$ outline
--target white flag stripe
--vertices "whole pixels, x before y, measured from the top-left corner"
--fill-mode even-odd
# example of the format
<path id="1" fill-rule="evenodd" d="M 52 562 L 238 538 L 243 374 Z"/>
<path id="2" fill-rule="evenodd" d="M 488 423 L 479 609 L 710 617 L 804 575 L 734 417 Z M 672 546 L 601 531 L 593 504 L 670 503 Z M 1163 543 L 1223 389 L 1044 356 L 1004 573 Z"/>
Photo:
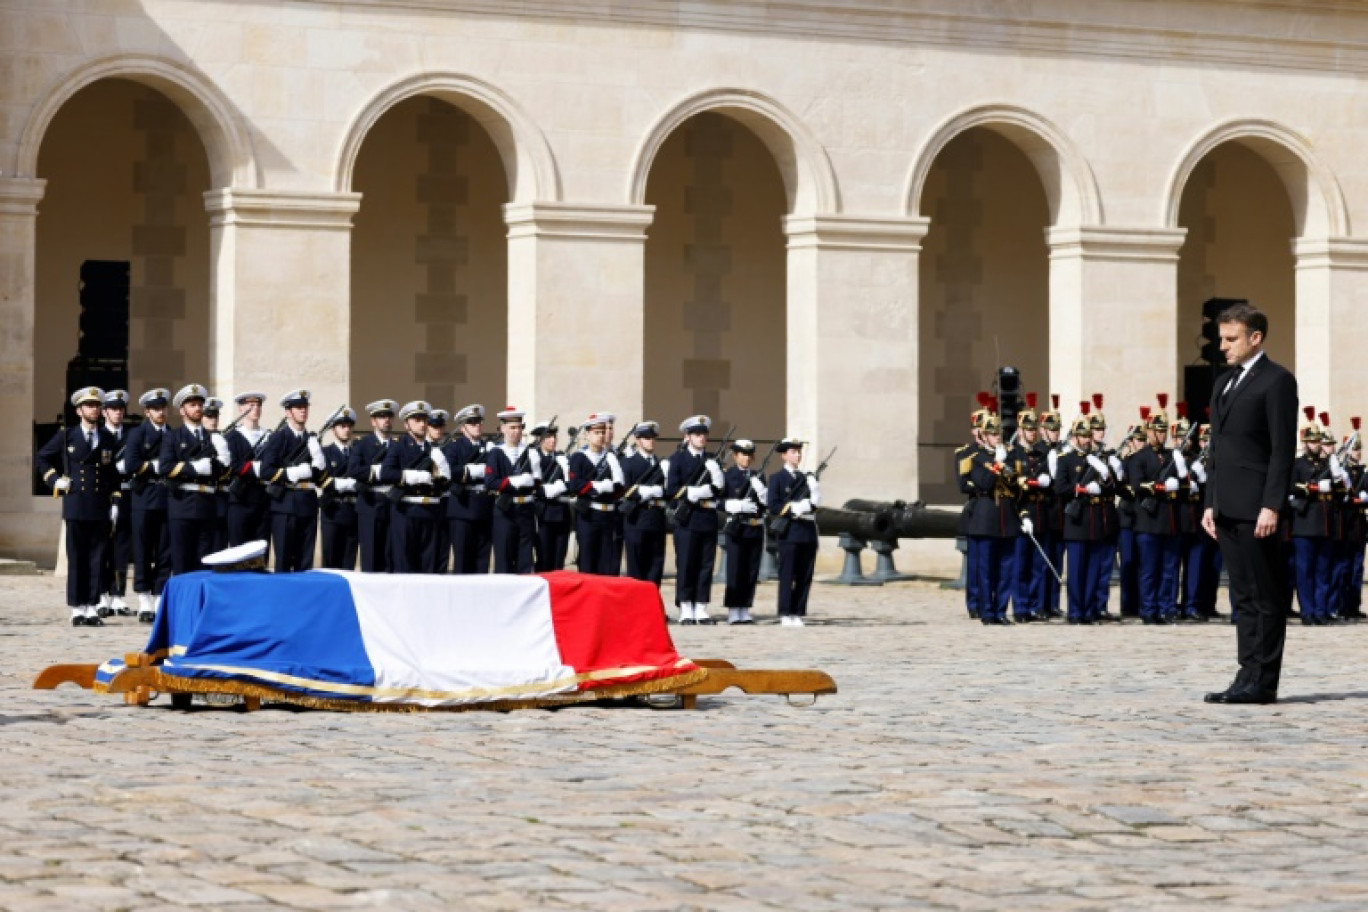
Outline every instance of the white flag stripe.
<path id="1" fill-rule="evenodd" d="M 374 669 L 377 691 L 464 692 L 545 684 L 545 689 L 524 692 L 528 697 L 573 691 L 575 670 L 562 664 L 555 637 L 548 584 L 540 578 L 507 576 L 467 577 L 456 587 L 447 578 L 418 575 L 341 574 L 349 583 L 366 652 Z M 447 701 L 421 701 L 433 706 Z"/>

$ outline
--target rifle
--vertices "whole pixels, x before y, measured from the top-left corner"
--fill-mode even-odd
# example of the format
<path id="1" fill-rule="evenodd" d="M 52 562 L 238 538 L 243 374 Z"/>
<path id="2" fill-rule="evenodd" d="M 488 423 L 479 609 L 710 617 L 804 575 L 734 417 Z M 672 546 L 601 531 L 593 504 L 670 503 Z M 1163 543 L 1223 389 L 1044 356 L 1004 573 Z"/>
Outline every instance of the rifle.
<path id="1" fill-rule="evenodd" d="M 632 486 L 624 495 L 622 500 L 624 517 L 628 520 L 633 520 L 643 504 L 638 492 L 641 487 L 655 484 L 659 476 L 663 480 L 663 460 L 657 460 L 650 470 L 636 482 Z M 682 442 L 679 449 L 683 449 L 686 444 Z"/>
<path id="2" fill-rule="evenodd" d="M 750 483 L 751 478 L 762 478 L 769 462 L 776 450 L 780 440 L 776 439 L 772 445 L 754 476 L 746 476 L 745 496 L 753 500 L 757 507 L 757 515 L 764 516 L 767 512 L 767 506 L 756 493 Z M 741 514 L 730 514 L 723 526 L 723 535 L 735 535 L 739 528 Z"/>
<path id="3" fill-rule="evenodd" d="M 371 481 L 375 475 L 375 468 L 380 465 L 387 451 L 387 446 L 380 448 L 376 461 L 372 462 L 367 471 L 364 479 L 356 481 L 356 489 L 358 496 L 363 493 L 368 493 L 371 489 Z M 387 445 L 391 436 L 389 432 L 381 432 L 377 430 L 376 433 L 380 435 Z"/>
<path id="4" fill-rule="evenodd" d="M 267 442 L 272 435 L 280 432 L 286 425 L 289 419 L 282 417 L 277 425 L 273 430 L 265 432 L 252 447 L 250 461 L 258 462 Z M 238 497 L 242 491 L 243 487 L 249 482 L 243 475 L 235 475 L 229 483 L 227 490 L 230 496 Z"/>
<path id="5" fill-rule="evenodd" d="M 692 514 L 694 507 L 687 499 L 686 494 L 687 487 L 699 486 L 707 475 L 707 466 L 708 458 L 705 450 L 703 459 L 689 485 L 680 487 L 666 508 L 676 525 L 687 523 Z M 724 457 L 725 451 L 735 431 L 735 425 L 731 425 L 718 447 L 717 451 L 712 458 L 720 464 Z M 686 442 L 680 449 L 687 447 Z"/>
<path id="6" fill-rule="evenodd" d="M 1177 447 L 1173 450 L 1174 456 L 1167 465 L 1163 466 L 1159 475 L 1152 483 L 1152 491 L 1150 496 L 1140 500 L 1141 507 L 1152 516 L 1158 509 L 1158 504 L 1156 498 L 1169 473 L 1176 468 L 1179 454 L 1188 448 L 1194 434 L 1199 429 L 1199 424 L 1194 421 Z"/>
<path id="7" fill-rule="evenodd" d="M 338 407 L 329 417 L 317 433 L 311 432 L 305 428 L 301 439 L 287 459 L 282 465 L 282 472 L 289 467 L 293 466 L 308 450 L 309 441 L 315 437 L 319 437 L 331 429 L 344 412 L 346 405 Z M 273 499 L 278 500 L 285 495 L 287 489 L 284 484 L 278 481 L 272 481 L 267 484 L 267 494 Z"/>
<path id="8" fill-rule="evenodd" d="M 800 498 L 799 494 L 807 495 L 809 491 L 809 486 L 806 474 L 800 477 L 800 481 L 791 488 L 784 504 L 778 513 L 769 518 L 769 531 L 777 538 L 782 537 L 793 521 L 789 514 L 792 503 Z M 813 474 L 819 481 L 828 466 L 838 447 L 833 447 L 826 457 L 819 465 Z"/>
<path id="9" fill-rule="evenodd" d="M 1352 449 L 1354 442 L 1360 437 L 1357 428 L 1336 450 L 1332 458 L 1343 466 L 1345 453 Z M 1326 462 L 1314 478 L 1308 481 L 1306 486 L 1309 495 L 1312 488 L 1328 478 L 1331 467 L 1331 458 L 1327 458 Z M 1299 514 L 1304 514 L 1309 506 L 1309 500 L 1305 498 L 1298 498 L 1294 497 L 1293 505 Z"/>
<path id="10" fill-rule="evenodd" d="M 610 469 L 609 458 L 614 452 L 610 449 L 605 449 L 603 457 L 595 467 L 594 475 L 591 479 L 591 484 L 598 481 L 604 480 L 604 469 Z M 582 498 L 577 496 L 573 505 L 573 509 L 582 515 L 588 514 L 590 501 L 587 496 Z"/>
<path id="11" fill-rule="evenodd" d="M 1066 517 L 1072 520 L 1076 520 L 1082 509 L 1082 503 L 1076 496 L 1065 506 L 1063 511 Z M 1088 471 L 1078 483 L 1078 487 L 1084 487 L 1093 480 L 1097 473 L 1094 467 L 1089 463 Z M 1102 456 L 1090 451 L 1084 455 L 1098 455 L 1098 458 L 1105 458 Z"/>
<path id="12" fill-rule="evenodd" d="M 515 475 L 526 472 L 530 459 L 530 453 L 534 447 L 539 448 L 546 433 L 545 429 L 541 433 L 532 435 L 529 442 L 512 468 L 511 475 Z M 505 490 L 500 492 L 496 500 L 496 506 L 506 514 L 510 509 L 513 496 L 511 490 Z M 545 427 L 553 426 L 558 414 Z"/>
<path id="13" fill-rule="evenodd" d="M 628 432 L 618 444 L 615 450 L 616 455 L 620 460 L 626 451 L 629 442 L 634 438 L 637 426 L 638 428 L 641 422 L 633 425 L 632 429 Z"/>

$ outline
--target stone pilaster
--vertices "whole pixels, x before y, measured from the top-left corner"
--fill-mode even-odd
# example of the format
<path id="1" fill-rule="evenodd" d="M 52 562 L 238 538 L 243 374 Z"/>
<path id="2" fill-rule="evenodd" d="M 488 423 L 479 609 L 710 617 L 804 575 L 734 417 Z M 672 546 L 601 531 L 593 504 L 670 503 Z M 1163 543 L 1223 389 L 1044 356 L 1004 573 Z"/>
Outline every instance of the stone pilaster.
<path id="1" fill-rule="evenodd" d="M 812 467 L 835 445 L 841 449 L 823 485 L 826 505 L 835 506 L 854 496 L 917 498 L 918 480 L 916 422 L 918 411 L 918 267 L 921 244 L 930 222 L 923 217 L 791 216 L 783 222 L 788 245 L 787 391 L 787 433 L 812 442 L 806 460 Z"/>
<path id="2" fill-rule="evenodd" d="M 505 219 L 508 226 L 508 400 L 540 419 L 559 413 L 562 422 L 581 419 L 585 409 L 616 409 L 620 424 L 637 420 L 643 408 L 643 318 L 645 233 L 653 218 L 654 206 L 612 206 L 541 202 L 505 206 Z"/>
<path id="3" fill-rule="evenodd" d="M 1296 371 L 1301 402 L 1330 412 L 1336 431 L 1346 429 L 1350 415 L 1368 415 L 1368 362 L 1363 355 L 1368 342 L 1368 241 L 1360 239 L 1321 237 L 1294 240 L 1296 304 Z M 1276 326 L 1270 326 L 1270 335 L 1281 330 Z"/>

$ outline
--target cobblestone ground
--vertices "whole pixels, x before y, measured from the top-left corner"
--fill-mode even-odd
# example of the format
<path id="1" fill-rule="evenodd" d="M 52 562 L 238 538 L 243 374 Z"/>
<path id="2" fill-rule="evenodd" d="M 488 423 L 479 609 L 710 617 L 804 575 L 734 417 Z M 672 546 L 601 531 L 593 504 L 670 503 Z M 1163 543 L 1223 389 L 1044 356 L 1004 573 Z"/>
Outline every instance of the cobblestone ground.
<path id="1" fill-rule="evenodd" d="M 965 620 L 957 597 L 920 582 L 867 590 L 820 586 L 807 628 L 673 628 L 682 653 L 757 667 L 817 667 L 833 673 L 842 692 L 803 709 L 773 697 L 704 697 L 697 712 L 578 708 L 550 712 L 376 715 L 262 710 L 134 708 L 69 687 L 48 694 L 27 689 L 36 670 L 53 661 L 97 661 L 141 646 L 146 630 L 126 620 L 92 630 L 66 627 L 59 580 L 0 580 L 0 801 L 0 906 L 6 909 L 347 908 L 845 909 L 907 907 L 970 909 L 1364 908 L 1368 895 L 1364 650 L 1368 627 L 1291 628 L 1282 703 L 1272 707 L 1208 707 L 1200 695 L 1229 683 L 1234 635 L 1229 625 L 987 628 Z"/>

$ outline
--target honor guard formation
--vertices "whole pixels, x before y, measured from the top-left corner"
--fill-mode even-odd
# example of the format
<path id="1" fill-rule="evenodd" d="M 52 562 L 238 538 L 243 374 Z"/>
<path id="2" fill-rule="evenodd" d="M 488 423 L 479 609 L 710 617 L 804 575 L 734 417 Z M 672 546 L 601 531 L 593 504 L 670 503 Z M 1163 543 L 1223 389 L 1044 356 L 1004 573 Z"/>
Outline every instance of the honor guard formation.
<path id="1" fill-rule="evenodd" d="M 967 540 L 966 605 L 969 616 L 989 626 L 1066 619 L 1069 624 L 1086 625 L 1137 617 L 1150 626 L 1222 618 L 1215 607 L 1222 564 L 1218 543 L 1202 531 L 1210 426 L 1192 419 L 1184 402 L 1176 402 L 1170 421 L 1168 394 L 1158 393 L 1155 406 L 1143 406 L 1117 447 L 1108 446 L 1102 393 L 1082 402 L 1064 440 L 1059 397 L 1052 394 L 1050 408 L 1040 412 L 1037 394 L 1028 394 L 1013 437 L 1005 442 L 996 399 L 982 392 L 971 416 L 971 442 L 955 451 L 958 485 L 966 499 L 960 531 Z M 1307 405 L 1299 439 L 1304 447 L 1294 463 L 1291 494 L 1280 516 L 1278 535 L 1289 581 L 1284 612 L 1311 627 L 1360 619 L 1368 488 L 1365 484 L 1359 417 L 1351 418 L 1351 431 L 1341 439 L 1331 432 L 1330 416 Z M 1119 594 L 1119 615 L 1107 610 L 1114 576 Z M 1301 613 L 1293 612 L 1293 591 Z"/>
<path id="2" fill-rule="evenodd" d="M 678 426 L 683 442 L 666 457 L 657 452 L 658 422 L 642 421 L 614 444 L 615 415 L 599 411 L 571 428 L 567 445 L 559 449 L 556 418 L 527 427 L 524 412 L 511 406 L 496 414 L 497 433 L 485 433 L 486 409 L 475 403 L 450 414 L 423 401 L 377 400 L 366 405 L 371 431 L 356 437 L 357 412 L 343 405 L 311 431 L 309 390 L 293 390 L 278 400 L 285 415 L 273 429 L 261 426 L 266 394 L 249 390 L 232 398 L 237 415 L 223 426 L 225 403 L 194 382 L 176 392 L 153 388 L 138 398 L 144 420 L 127 429 L 128 393 L 88 387 L 71 396 L 80 424 L 62 428 L 36 455 L 42 481 L 63 501 L 68 571 L 67 597 L 74 626 L 102 626 L 106 617 L 136 613 L 126 597 L 126 570 L 131 561 L 138 621 L 153 623 L 169 576 L 203 569 L 206 554 L 254 541 L 268 541 L 276 573 L 312 570 L 316 551 L 324 568 L 380 573 L 515 574 L 563 570 L 571 556 L 580 572 L 618 576 L 625 556 L 627 576 L 661 585 L 670 537 L 675 549 L 677 622 L 712 626 L 713 578 L 719 542 L 726 552 L 724 607 L 730 624 L 749 624 L 767 531 L 778 549 L 778 612 L 783 626 L 803 626 L 816 557 L 820 472 L 803 472 L 804 442 L 791 438 L 777 440 L 757 467 L 755 443 L 728 435 L 713 448 L 709 416 L 690 416 Z M 767 464 L 777 453 L 783 466 L 766 477 Z M 168 406 L 179 414 L 168 424 Z"/>

